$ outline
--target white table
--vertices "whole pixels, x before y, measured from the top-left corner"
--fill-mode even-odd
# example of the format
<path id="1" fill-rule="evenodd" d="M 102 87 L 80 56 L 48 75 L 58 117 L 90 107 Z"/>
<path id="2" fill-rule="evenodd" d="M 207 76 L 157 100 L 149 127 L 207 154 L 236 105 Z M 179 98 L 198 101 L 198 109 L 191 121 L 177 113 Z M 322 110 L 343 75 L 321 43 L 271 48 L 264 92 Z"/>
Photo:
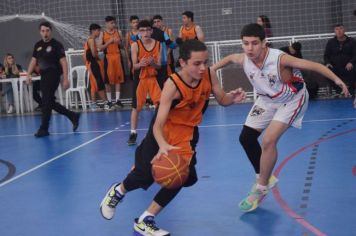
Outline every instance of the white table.
<path id="1" fill-rule="evenodd" d="M 16 111 L 17 114 L 21 114 L 20 113 L 19 105 L 20 107 L 19 101 L 18 84 L 19 78 L 8 78 L 4 79 L 0 79 L 0 83 L 11 83 L 13 92 L 14 99 L 14 103 Z"/>
<path id="2" fill-rule="evenodd" d="M 22 114 L 24 113 L 23 100 L 23 96 L 24 96 L 23 91 L 24 87 L 23 89 L 24 84 L 28 89 L 29 93 L 29 97 L 30 111 L 32 111 L 34 110 L 33 103 L 33 96 L 32 83 L 28 85 L 27 83 L 26 85 L 26 76 L 19 76 L 21 77 L 17 80 L 20 82 L 19 89 L 19 101 L 20 110 Z M 62 105 L 64 104 L 63 99 L 63 94 L 61 86 L 61 83 L 60 83 L 57 90 L 60 103 Z M 33 76 L 31 80 L 34 81 L 39 80 L 42 78 L 39 76 Z"/>

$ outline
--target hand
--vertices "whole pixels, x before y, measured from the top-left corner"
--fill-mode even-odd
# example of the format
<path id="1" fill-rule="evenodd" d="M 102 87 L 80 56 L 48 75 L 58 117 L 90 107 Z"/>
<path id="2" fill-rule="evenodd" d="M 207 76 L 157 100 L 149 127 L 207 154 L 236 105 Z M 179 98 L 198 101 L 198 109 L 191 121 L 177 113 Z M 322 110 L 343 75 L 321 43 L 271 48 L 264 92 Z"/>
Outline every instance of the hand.
<path id="1" fill-rule="evenodd" d="M 326 63 L 326 68 L 327 66 L 330 70 L 331 69 L 334 67 L 332 65 L 328 63 L 327 65 Z"/>
<path id="2" fill-rule="evenodd" d="M 160 147 L 160 148 L 158 152 L 151 161 L 151 164 L 153 164 L 156 160 L 160 160 L 160 158 L 163 154 L 164 155 L 168 156 L 168 152 L 172 150 L 180 149 L 180 147 L 173 146 L 167 143 Z"/>
<path id="3" fill-rule="evenodd" d="M 119 43 L 120 41 L 120 39 L 116 37 L 114 37 L 113 40 L 114 43 Z"/>
<path id="4" fill-rule="evenodd" d="M 68 79 L 63 79 L 63 84 L 62 85 L 64 90 L 68 89 L 70 84 Z"/>
<path id="5" fill-rule="evenodd" d="M 246 96 L 246 95 L 245 91 L 241 88 L 239 88 L 234 90 L 233 90 L 229 92 L 233 97 L 233 101 L 234 103 L 238 103 L 244 100 L 245 100 Z"/>
<path id="6" fill-rule="evenodd" d="M 148 59 L 146 58 L 142 58 L 139 63 L 140 67 L 144 67 L 149 65 Z"/>
<path id="7" fill-rule="evenodd" d="M 342 90 L 342 95 L 343 93 L 345 97 L 351 97 L 351 96 L 347 87 L 341 80 L 338 81 L 334 83 L 339 86 Z"/>
<path id="8" fill-rule="evenodd" d="M 351 71 L 353 68 L 353 64 L 351 63 L 347 63 L 346 67 L 344 68 L 348 71 Z"/>
<path id="9" fill-rule="evenodd" d="M 153 57 L 149 57 L 148 59 L 147 57 L 147 61 L 149 65 L 153 65 L 155 62 Z"/>
<path id="10" fill-rule="evenodd" d="M 26 78 L 26 84 L 29 85 L 32 83 L 32 78 L 31 74 L 28 74 Z"/>

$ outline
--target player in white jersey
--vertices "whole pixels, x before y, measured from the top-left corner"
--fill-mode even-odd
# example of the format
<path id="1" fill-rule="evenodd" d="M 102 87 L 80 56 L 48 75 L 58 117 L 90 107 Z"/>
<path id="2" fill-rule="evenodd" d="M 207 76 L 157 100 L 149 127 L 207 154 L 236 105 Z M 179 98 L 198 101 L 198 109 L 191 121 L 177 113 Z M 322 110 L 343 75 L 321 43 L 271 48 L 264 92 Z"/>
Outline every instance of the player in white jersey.
<path id="1" fill-rule="evenodd" d="M 263 28 L 257 24 L 249 24 L 244 26 L 241 32 L 242 46 L 244 53 L 230 55 L 215 64 L 212 69 L 217 70 L 230 63 L 234 63 L 243 66 L 244 71 L 249 80 L 259 95 L 248 116 L 240 135 L 240 141 L 248 157 L 256 172 L 256 182 L 253 186 L 247 197 L 240 202 L 239 206 L 241 210 L 247 212 L 256 209 L 268 192 L 268 189 L 274 186 L 277 181 L 275 177 L 271 175 L 277 159 L 277 142 L 284 132 L 291 126 L 300 128 L 303 117 L 308 104 L 308 94 L 306 87 L 299 69 L 314 71 L 323 75 L 327 78 L 335 82 L 342 90 L 345 96 L 350 96 L 346 85 L 333 73 L 326 67 L 318 63 L 296 58 L 288 55 L 279 50 L 266 47 L 265 34 Z M 264 134 L 261 146 L 257 139 L 264 130 Z"/>

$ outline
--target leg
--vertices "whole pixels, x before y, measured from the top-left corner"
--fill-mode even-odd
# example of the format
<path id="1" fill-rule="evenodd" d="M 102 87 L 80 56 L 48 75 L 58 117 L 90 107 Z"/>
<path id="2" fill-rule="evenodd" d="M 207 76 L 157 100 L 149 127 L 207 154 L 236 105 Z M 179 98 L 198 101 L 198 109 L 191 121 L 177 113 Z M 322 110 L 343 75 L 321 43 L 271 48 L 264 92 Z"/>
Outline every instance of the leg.
<path id="1" fill-rule="evenodd" d="M 284 132 L 288 129 L 289 125 L 281 122 L 273 120 L 267 128 L 264 135 L 262 142 L 262 152 L 260 166 L 261 167 L 260 172 L 260 177 L 258 182 L 260 185 L 267 186 L 268 184 L 268 180 L 272 173 L 275 164 L 277 159 L 277 142 Z"/>
<path id="2" fill-rule="evenodd" d="M 258 137 L 259 137 L 262 131 L 263 130 L 259 130 L 251 128 L 245 125 L 244 125 L 240 135 L 239 140 L 245 151 L 254 169 L 256 174 L 260 174 L 260 162 L 262 151 L 261 147 L 258 141 Z"/>

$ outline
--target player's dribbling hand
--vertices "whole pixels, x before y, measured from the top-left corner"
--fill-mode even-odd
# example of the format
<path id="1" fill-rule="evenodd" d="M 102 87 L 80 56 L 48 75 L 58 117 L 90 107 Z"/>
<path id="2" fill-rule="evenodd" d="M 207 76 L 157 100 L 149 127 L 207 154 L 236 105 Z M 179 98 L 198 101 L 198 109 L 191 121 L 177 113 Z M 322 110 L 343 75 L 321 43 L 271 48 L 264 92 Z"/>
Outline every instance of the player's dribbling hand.
<path id="1" fill-rule="evenodd" d="M 241 88 L 239 88 L 234 90 L 233 90 L 229 92 L 233 97 L 233 99 L 234 103 L 238 103 L 244 100 L 245 100 L 246 96 L 246 95 L 245 91 Z"/>
<path id="2" fill-rule="evenodd" d="M 152 164 L 157 160 L 159 160 L 162 155 L 167 155 L 168 157 L 168 152 L 172 150 L 180 149 L 180 147 L 178 147 L 170 145 L 168 143 L 160 147 L 159 151 L 158 152 L 151 161 L 151 165 Z"/>

